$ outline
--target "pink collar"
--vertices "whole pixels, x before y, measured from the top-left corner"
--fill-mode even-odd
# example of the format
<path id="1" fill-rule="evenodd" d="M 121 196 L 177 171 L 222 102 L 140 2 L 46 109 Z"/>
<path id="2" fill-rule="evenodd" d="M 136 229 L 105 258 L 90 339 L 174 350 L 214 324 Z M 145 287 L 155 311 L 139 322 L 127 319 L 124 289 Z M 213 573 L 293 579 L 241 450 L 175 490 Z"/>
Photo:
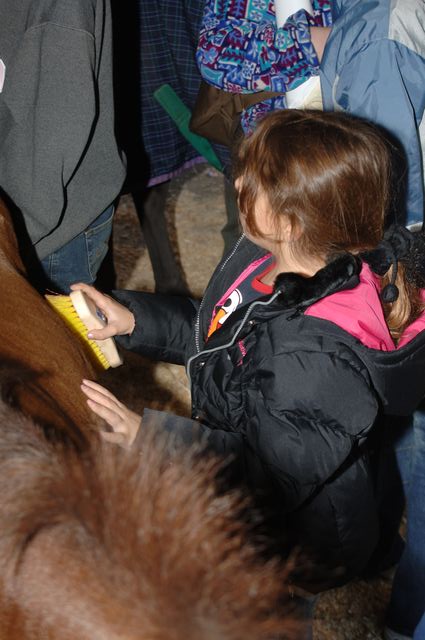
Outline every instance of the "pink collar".
<path id="1" fill-rule="evenodd" d="M 362 269 L 359 277 L 360 283 L 355 288 L 334 293 L 314 303 L 306 310 L 305 315 L 324 319 L 334 323 L 358 339 L 361 343 L 370 348 L 382 351 L 391 351 L 396 348 L 386 323 L 380 298 L 380 282 L 379 277 L 375 275 L 367 264 L 363 263 Z M 424 319 L 422 328 L 425 327 Z M 413 328 L 414 322 L 409 329 Z"/>

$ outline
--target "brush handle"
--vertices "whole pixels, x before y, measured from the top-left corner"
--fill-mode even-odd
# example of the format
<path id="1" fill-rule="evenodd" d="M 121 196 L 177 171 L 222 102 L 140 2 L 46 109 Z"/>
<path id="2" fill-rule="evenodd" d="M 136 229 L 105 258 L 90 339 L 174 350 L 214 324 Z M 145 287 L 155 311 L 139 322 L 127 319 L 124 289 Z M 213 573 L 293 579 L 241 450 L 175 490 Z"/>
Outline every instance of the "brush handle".
<path id="1" fill-rule="evenodd" d="M 103 329 L 107 325 L 107 321 L 103 313 L 99 310 L 91 299 L 83 292 L 76 290 L 70 293 L 71 300 L 76 312 L 86 327 L 88 331 L 99 329 Z M 104 340 L 94 340 L 108 361 L 111 367 L 116 367 L 124 363 L 118 352 L 113 338 L 108 338 Z"/>

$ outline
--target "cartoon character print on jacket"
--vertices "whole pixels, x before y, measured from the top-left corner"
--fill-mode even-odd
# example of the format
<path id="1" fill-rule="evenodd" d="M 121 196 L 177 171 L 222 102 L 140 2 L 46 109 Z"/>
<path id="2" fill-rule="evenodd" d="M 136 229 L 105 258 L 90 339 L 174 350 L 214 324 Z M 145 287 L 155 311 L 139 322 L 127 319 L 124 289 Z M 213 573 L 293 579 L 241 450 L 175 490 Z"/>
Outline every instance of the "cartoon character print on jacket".
<path id="1" fill-rule="evenodd" d="M 243 301 L 243 297 L 241 292 L 239 289 L 235 289 L 226 300 L 223 305 L 219 307 L 211 324 L 208 333 L 208 338 L 219 328 L 222 326 L 227 319 Z"/>
<path id="2" fill-rule="evenodd" d="M 216 330 L 220 329 L 233 312 L 239 307 L 247 304 L 258 298 L 263 294 L 272 292 L 272 288 L 262 284 L 261 279 L 274 267 L 274 260 L 271 254 L 267 254 L 262 259 L 251 262 L 248 266 L 226 292 L 215 306 L 211 323 L 208 331 L 207 338 L 209 338 Z"/>

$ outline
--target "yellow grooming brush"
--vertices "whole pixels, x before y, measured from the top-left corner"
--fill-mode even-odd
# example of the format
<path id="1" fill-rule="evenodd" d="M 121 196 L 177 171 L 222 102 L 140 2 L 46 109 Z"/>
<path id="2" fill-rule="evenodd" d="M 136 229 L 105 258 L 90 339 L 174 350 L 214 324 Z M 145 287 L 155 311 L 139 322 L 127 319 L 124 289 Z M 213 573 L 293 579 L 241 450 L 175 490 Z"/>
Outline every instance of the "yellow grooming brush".
<path id="1" fill-rule="evenodd" d="M 104 340 L 92 340 L 87 337 L 87 332 L 96 329 L 101 329 L 106 326 L 107 322 L 103 314 L 86 294 L 81 291 L 72 291 L 69 296 L 63 295 L 45 295 L 46 299 L 51 306 L 62 318 L 71 330 L 83 340 L 87 347 L 88 344 L 90 353 L 95 363 L 105 369 L 120 366 L 123 362 L 118 352 L 113 338 L 108 338 Z"/>

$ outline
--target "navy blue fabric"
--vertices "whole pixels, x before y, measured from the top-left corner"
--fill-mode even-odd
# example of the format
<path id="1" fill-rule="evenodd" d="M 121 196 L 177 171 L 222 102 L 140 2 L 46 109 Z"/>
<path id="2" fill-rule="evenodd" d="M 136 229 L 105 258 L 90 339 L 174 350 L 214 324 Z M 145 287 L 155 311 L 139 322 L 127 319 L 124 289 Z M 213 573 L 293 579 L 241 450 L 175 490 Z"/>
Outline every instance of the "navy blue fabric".
<path id="1" fill-rule="evenodd" d="M 200 74 L 195 63 L 195 54 L 204 4 L 204 0 L 133 0 L 125 2 L 121 0 L 111 0 L 113 15 L 114 39 L 114 75 L 117 135 L 128 161 L 127 190 L 132 191 L 143 188 L 147 185 L 163 182 L 177 172 L 187 163 L 201 161 L 200 155 L 181 134 L 171 118 L 154 98 L 153 94 L 163 84 L 169 84 L 188 108 L 192 110 L 200 83 Z M 228 164 L 230 158 L 226 148 L 216 146 L 215 150 L 223 164 Z"/>
<path id="2" fill-rule="evenodd" d="M 408 510 L 406 545 L 395 574 L 387 619 L 387 625 L 393 630 L 409 638 L 413 636 L 414 640 L 425 640 L 425 617 L 422 625 L 417 628 L 425 611 L 424 533 L 425 523 L 424 495 L 425 489 L 425 412 L 423 404 L 408 421 L 407 429 L 396 422 L 395 438 L 387 457 L 395 455 L 398 467 L 397 480 L 402 482 Z M 390 484 L 384 495 L 386 512 L 390 514 L 394 507 L 394 497 L 398 495 Z"/>

